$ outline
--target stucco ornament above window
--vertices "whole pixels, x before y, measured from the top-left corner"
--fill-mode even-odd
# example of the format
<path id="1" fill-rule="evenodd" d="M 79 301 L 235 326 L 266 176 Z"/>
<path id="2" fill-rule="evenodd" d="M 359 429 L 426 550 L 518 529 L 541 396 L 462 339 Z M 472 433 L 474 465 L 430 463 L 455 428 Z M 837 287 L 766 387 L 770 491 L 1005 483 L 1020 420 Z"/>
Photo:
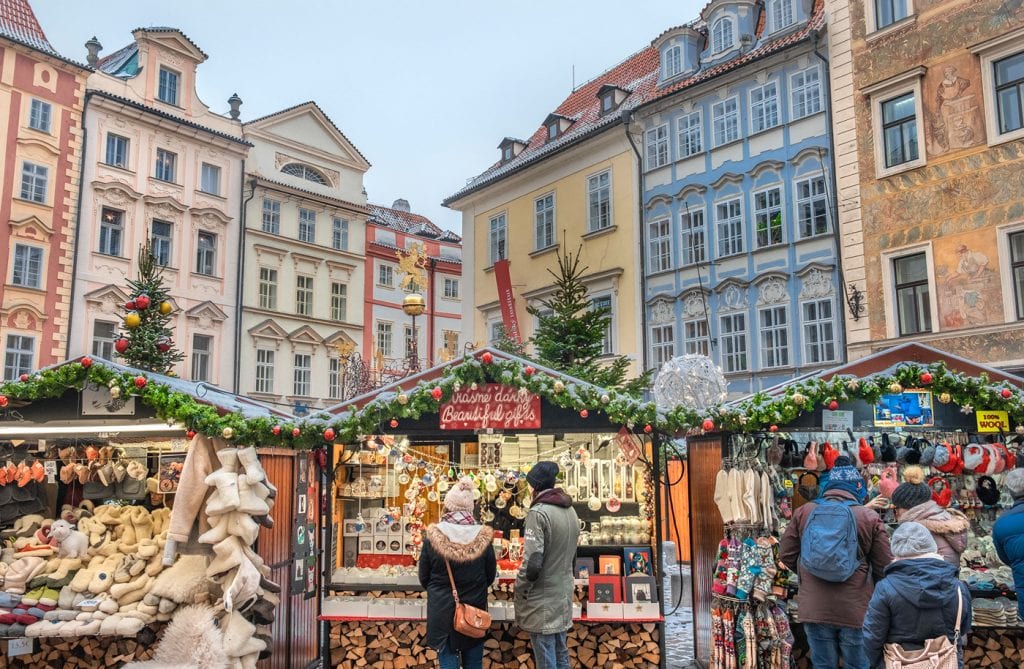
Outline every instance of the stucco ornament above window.
<path id="1" fill-rule="evenodd" d="M 747 308 L 747 297 L 745 292 L 735 285 L 731 285 L 723 292 L 720 308 L 730 310 L 738 310 Z"/>
<path id="2" fill-rule="evenodd" d="M 290 163 L 285 165 L 281 168 L 281 172 L 288 175 L 297 177 L 325 186 L 330 185 L 326 177 L 319 171 L 307 165 L 299 163 Z"/>
<path id="3" fill-rule="evenodd" d="M 696 317 L 705 314 L 706 310 L 705 311 L 704 301 L 700 295 L 696 293 L 690 293 L 684 298 L 683 307 L 683 312 L 685 317 L 690 318 Z"/>
<path id="4" fill-rule="evenodd" d="M 672 307 L 668 302 L 662 300 L 653 304 L 650 311 L 650 323 L 656 325 L 660 325 L 670 323 L 673 319 Z"/>
<path id="5" fill-rule="evenodd" d="M 785 282 L 778 278 L 770 278 L 759 285 L 759 302 L 762 304 L 774 304 L 786 301 L 787 295 Z"/>
<path id="6" fill-rule="evenodd" d="M 691 354 L 673 358 L 664 364 L 655 381 L 654 388 L 655 402 L 660 409 L 667 411 L 683 406 L 702 412 L 721 403 L 727 395 L 727 382 L 720 368 L 707 356 Z"/>
<path id="7" fill-rule="evenodd" d="M 826 297 L 833 294 L 833 282 L 831 276 L 822 270 L 814 269 L 802 280 L 802 284 L 800 298 L 817 298 Z"/>

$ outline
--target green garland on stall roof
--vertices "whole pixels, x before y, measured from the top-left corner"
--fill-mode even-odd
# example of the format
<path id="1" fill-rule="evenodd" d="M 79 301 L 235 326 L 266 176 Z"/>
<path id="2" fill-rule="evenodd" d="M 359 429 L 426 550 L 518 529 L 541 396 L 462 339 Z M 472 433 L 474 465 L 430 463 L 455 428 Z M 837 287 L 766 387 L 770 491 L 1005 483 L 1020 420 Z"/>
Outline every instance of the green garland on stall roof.
<path id="1" fill-rule="evenodd" d="M 251 418 L 222 411 L 191 396 L 140 375 L 121 372 L 95 361 L 87 366 L 78 361 L 41 371 L 19 380 L 0 383 L 0 396 L 7 401 L 33 401 L 61 396 L 70 389 L 81 390 L 86 383 L 107 386 L 124 397 L 135 396 L 154 410 L 160 419 L 181 424 L 190 430 L 238 443 L 301 449 L 323 447 L 327 429 L 334 431 L 334 441 L 352 443 L 360 436 L 384 431 L 391 420 L 412 420 L 434 413 L 460 389 L 476 384 L 497 383 L 530 392 L 563 409 L 607 414 L 609 421 L 640 433 L 648 426 L 662 434 L 673 435 L 701 429 L 709 419 L 715 431 L 753 432 L 787 424 L 805 412 L 837 402 L 840 407 L 855 399 L 874 404 L 881 395 L 901 389 L 931 389 L 937 402 L 951 402 L 967 412 L 977 409 L 1007 411 L 1013 427 L 1024 424 L 1024 392 L 1011 385 L 991 382 L 987 376 L 972 377 L 950 370 L 943 362 L 931 364 L 904 363 L 893 372 L 861 378 L 838 376 L 828 379 L 815 378 L 794 382 L 779 395 L 756 394 L 737 404 L 698 411 L 682 406 L 660 413 L 654 404 L 585 384 L 568 382 L 514 361 L 496 358 L 490 364 L 469 355 L 462 362 L 449 368 L 440 378 L 379 396 L 357 411 L 333 415 L 321 411 L 304 418 L 289 419 L 271 416 Z M 440 389 L 440 398 L 434 398 L 434 388 Z M 140 388 L 137 379 L 146 379 Z"/>

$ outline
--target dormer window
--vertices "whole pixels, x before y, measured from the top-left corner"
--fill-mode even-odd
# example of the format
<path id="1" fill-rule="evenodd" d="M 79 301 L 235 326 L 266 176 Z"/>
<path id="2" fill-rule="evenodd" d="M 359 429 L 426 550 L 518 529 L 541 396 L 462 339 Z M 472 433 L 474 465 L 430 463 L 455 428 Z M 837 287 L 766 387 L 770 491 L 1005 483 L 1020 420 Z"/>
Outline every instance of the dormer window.
<path id="1" fill-rule="evenodd" d="M 281 168 L 281 172 L 290 176 L 294 176 L 318 184 L 326 186 L 330 185 L 323 174 L 310 166 L 299 163 L 290 163 Z"/>
<path id="2" fill-rule="evenodd" d="M 784 29 L 790 26 L 795 22 L 795 18 L 793 0 L 769 0 L 768 7 L 769 32 L 773 33 Z"/>
<path id="3" fill-rule="evenodd" d="M 159 70 L 159 77 L 157 94 L 157 98 L 161 101 L 168 104 L 177 106 L 179 103 L 179 84 L 180 76 L 178 73 L 166 68 L 162 67 Z"/>
<path id="4" fill-rule="evenodd" d="M 564 116 L 552 113 L 546 118 L 543 124 L 546 130 L 547 141 L 551 141 L 562 135 L 572 124 L 572 120 Z"/>
<path id="5" fill-rule="evenodd" d="M 502 157 L 503 161 L 507 161 L 511 160 L 512 156 L 512 146 L 506 146 L 503 151 L 503 155 Z"/>
<path id="6" fill-rule="evenodd" d="M 612 110 L 615 106 L 614 93 L 610 91 L 601 96 L 601 112 L 606 113 Z"/>
<path id="7" fill-rule="evenodd" d="M 597 95 L 600 102 L 600 114 L 603 115 L 610 113 L 617 109 L 626 99 L 630 95 L 629 91 L 614 85 L 609 84 L 605 84 L 598 90 Z"/>
<path id="8" fill-rule="evenodd" d="M 712 33 L 712 44 L 714 53 L 721 53 L 732 47 L 735 41 L 734 32 L 734 20 L 730 17 L 726 16 L 719 19 L 713 24 Z"/>
<path id="9" fill-rule="evenodd" d="M 678 44 L 665 49 L 662 54 L 662 79 L 667 80 L 679 75 L 682 71 L 682 47 Z"/>
<path id="10" fill-rule="evenodd" d="M 516 157 L 526 148 L 527 144 L 522 140 L 507 137 L 502 140 L 498 147 L 500 151 L 502 165 L 512 160 Z"/>
<path id="11" fill-rule="evenodd" d="M 547 124 L 547 136 L 548 140 L 554 139 L 558 136 L 559 132 L 559 125 L 557 121 Z"/>

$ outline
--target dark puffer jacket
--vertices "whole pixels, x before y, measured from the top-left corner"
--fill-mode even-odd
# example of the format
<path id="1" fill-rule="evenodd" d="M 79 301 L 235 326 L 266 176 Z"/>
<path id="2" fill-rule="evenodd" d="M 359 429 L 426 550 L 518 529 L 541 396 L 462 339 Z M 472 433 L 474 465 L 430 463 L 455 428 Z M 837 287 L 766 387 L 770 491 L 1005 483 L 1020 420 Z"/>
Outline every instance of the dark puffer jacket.
<path id="1" fill-rule="evenodd" d="M 895 561 L 886 569 L 885 578 L 876 585 L 864 622 L 864 645 L 871 667 L 881 666 L 884 644 L 889 643 L 900 644 L 908 650 L 921 649 L 926 641 L 944 635 L 953 641 L 958 606 L 957 589 L 961 592 L 963 599 L 963 610 L 960 627 L 960 653 L 971 624 L 971 598 L 966 586 L 958 580 L 956 567 L 939 558 L 916 558 Z"/>
<path id="2" fill-rule="evenodd" d="M 1024 586 L 1024 499 L 1018 499 L 1011 509 L 1003 512 L 993 527 L 992 536 L 1000 560 L 1012 568 L 1014 580 L 1018 594 L 1018 613 L 1020 618 L 1024 619 Z"/>

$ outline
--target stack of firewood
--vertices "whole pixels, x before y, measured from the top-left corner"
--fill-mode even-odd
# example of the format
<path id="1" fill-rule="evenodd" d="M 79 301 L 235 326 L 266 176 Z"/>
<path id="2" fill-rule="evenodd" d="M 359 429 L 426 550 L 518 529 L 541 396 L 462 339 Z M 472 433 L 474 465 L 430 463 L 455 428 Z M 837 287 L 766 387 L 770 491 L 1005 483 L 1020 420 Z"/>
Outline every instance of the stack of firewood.
<path id="1" fill-rule="evenodd" d="M 969 636 L 964 658 L 966 667 L 991 667 L 995 669 L 1018 669 L 1024 665 L 1024 630 L 1018 629 L 1014 630 L 977 628 Z"/>
<path id="2" fill-rule="evenodd" d="M 154 647 L 153 643 L 144 644 L 134 638 L 90 636 L 69 638 L 47 637 L 36 639 L 35 653 L 11 658 L 0 658 L 0 667 L 7 669 L 49 669 L 57 667 L 64 669 L 92 669 L 107 668 L 114 669 L 132 661 L 150 659 Z"/>

